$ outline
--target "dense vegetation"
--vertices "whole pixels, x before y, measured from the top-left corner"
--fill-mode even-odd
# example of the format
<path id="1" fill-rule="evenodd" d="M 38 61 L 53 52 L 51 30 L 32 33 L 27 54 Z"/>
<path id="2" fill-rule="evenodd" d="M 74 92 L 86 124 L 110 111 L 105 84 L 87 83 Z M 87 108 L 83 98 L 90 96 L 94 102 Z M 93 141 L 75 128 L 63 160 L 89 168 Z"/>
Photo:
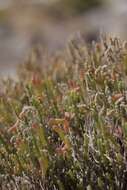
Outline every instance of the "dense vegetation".
<path id="1" fill-rule="evenodd" d="M 86 47 L 83 42 L 83 39 L 79 40 L 73 40 L 68 44 L 67 51 L 53 57 L 48 57 L 41 55 L 37 49 L 34 49 L 25 64 L 20 67 L 18 76 L 18 80 L 7 79 L 5 80 L 1 79 L 0 84 L 0 179 L 0 190 L 20 189 L 25 190 L 30 189 L 59 190 L 123 190 L 127 189 L 127 84 L 127 42 L 122 42 L 116 38 L 109 38 L 105 37 L 98 43 L 93 43 L 90 47 Z M 43 62 L 42 66 L 39 62 Z M 48 64 L 47 68 L 44 64 Z"/>

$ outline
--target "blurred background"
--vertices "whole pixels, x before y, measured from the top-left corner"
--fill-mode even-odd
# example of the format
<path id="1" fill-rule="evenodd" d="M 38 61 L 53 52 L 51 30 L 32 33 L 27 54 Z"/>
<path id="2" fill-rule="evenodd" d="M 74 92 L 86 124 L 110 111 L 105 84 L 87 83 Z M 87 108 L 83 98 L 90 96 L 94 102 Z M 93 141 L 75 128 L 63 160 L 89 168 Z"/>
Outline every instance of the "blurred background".
<path id="1" fill-rule="evenodd" d="M 9 75 L 14 76 L 16 65 L 22 62 L 29 52 L 31 48 L 37 45 L 40 45 L 52 52 L 64 48 L 69 38 L 74 34 L 80 31 L 84 34 L 85 39 L 88 43 L 92 41 L 97 39 L 100 31 L 108 33 L 112 35 L 116 35 L 124 39 L 127 39 L 127 0 L 0 0 L 0 76 L 4 76 Z"/>

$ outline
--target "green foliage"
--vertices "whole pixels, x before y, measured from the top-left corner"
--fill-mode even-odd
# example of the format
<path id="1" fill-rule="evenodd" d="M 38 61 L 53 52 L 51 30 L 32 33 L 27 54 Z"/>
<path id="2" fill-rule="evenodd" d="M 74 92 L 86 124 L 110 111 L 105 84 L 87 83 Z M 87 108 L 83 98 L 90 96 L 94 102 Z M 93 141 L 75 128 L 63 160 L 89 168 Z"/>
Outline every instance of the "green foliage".
<path id="1" fill-rule="evenodd" d="M 9 79 L 7 80 L 1 80 L 0 97 L 0 189 L 23 189 L 66 190 L 115 190 L 122 190 L 127 189 L 127 167 L 126 169 L 127 157 L 127 87 L 126 83 L 127 79 L 126 65 L 127 59 L 127 54 L 126 43 L 116 38 L 105 38 L 94 44 L 88 49 L 83 43 L 77 40 L 72 40 L 68 46 L 68 51 L 57 57 L 52 57 L 48 60 L 49 68 L 43 67 L 37 63 L 41 60 L 36 51 L 33 51 L 27 62 L 20 67 L 19 75 L 17 81 Z"/>

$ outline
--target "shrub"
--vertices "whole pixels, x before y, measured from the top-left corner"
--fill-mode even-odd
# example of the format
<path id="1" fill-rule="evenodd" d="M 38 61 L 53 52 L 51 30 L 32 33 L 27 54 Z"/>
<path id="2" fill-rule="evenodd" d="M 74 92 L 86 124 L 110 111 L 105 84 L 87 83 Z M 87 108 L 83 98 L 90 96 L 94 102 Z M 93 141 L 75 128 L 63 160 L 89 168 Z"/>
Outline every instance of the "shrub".
<path id="1" fill-rule="evenodd" d="M 1 79 L 0 98 L 0 189 L 33 189 L 56 190 L 104 190 L 123 190 L 127 189 L 127 108 L 127 88 L 126 84 L 127 72 L 127 44 L 116 38 L 109 38 L 105 37 L 98 43 L 93 43 L 91 47 L 86 47 L 83 43 L 73 39 L 69 44 L 66 52 L 60 55 L 48 58 L 48 67 L 42 67 L 38 63 L 42 57 L 37 51 L 33 51 L 26 63 L 20 67 L 18 80 L 7 79 L 6 81 Z"/>

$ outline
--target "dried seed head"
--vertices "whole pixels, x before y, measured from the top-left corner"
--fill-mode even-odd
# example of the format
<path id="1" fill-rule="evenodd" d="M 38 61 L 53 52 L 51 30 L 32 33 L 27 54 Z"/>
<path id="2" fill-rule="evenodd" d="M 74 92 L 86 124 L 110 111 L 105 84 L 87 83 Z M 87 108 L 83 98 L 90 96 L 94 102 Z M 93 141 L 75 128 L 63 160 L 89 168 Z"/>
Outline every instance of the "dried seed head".
<path id="1" fill-rule="evenodd" d="M 119 99 L 123 97 L 123 94 L 119 93 L 114 95 L 113 94 L 112 99 L 113 101 L 117 101 Z"/>

